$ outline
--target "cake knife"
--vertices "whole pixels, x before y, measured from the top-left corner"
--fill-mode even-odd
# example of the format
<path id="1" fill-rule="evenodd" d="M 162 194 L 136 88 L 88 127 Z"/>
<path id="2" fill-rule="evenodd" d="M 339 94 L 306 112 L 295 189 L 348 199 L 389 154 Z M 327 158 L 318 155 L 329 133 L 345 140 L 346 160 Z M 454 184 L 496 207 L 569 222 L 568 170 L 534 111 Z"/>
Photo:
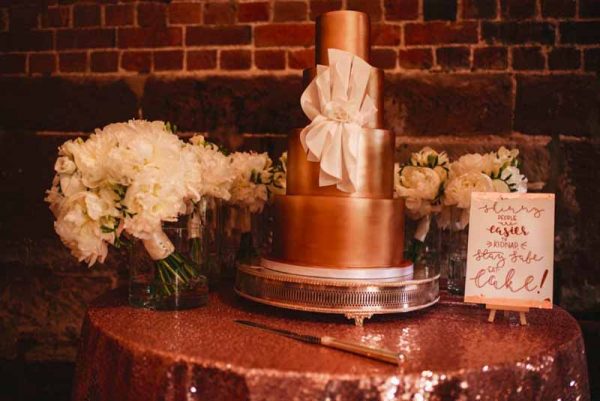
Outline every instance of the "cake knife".
<path id="1" fill-rule="evenodd" d="M 277 334 L 303 342 L 312 344 L 321 345 L 343 351 L 352 353 L 388 363 L 397 365 L 400 361 L 398 355 L 392 351 L 385 349 L 366 346 L 359 343 L 340 340 L 332 337 L 327 336 L 317 337 L 317 336 L 301 334 L 286 330 L 271 327 L 255 322 L 243 320 L 234 320 L 236 323 L 260 329 Z"/>

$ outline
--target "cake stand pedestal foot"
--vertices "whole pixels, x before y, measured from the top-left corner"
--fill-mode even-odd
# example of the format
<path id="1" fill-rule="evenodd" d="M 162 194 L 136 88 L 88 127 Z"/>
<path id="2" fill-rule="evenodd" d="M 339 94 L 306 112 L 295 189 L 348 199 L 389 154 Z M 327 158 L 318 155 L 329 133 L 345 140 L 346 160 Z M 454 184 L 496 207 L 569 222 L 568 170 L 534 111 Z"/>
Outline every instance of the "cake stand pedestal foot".
<path id="1" fill-rule="evenodd" d="M 360 313 L 349 313 L 345 314 L 346 319 L 354 320 L 355 326 L 359 327 L 363 327 L 364 320 L 366 319 L 370 319 L 373 315 L 374 314 Z"/>

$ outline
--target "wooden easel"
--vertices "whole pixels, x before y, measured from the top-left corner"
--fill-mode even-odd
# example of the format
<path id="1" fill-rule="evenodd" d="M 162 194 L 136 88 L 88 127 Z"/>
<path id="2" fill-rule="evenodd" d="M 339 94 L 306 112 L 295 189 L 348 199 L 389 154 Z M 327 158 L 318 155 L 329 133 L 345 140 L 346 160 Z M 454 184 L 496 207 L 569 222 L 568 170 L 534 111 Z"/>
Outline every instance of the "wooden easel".
<path id="1" fill-rule="evenodd" d="M 529 307 L 506 306 L 500 305 L 486 304 L 486 309 L 489 309 L 490 311 L 488 319 L 488 322 L 493 323 L 495 319 L 496 313 L 499 310 L 503 310 L 506 317 L 509 311 L 515 312 L 519 312 L 520 325 L 527 325 L 527 322 L 525 313 L 529 312 Z"/>

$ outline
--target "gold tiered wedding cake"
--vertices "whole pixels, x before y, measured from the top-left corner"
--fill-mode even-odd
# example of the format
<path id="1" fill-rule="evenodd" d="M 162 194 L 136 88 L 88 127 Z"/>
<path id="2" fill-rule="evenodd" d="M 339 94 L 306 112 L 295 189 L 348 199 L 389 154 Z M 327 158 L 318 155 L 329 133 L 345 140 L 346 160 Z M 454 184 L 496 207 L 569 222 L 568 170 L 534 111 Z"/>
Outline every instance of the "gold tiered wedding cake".
<path id="1" fill-rule="evenodd" d="M 344 313 L 360 322 L 374 313 L 401 312 L 428 306 L 437 300 L 438 290 L 437 277 L 420 277 L 409 262 L 403 260 L 404 236 L 403 200 L 393 198 L 393 185 L 395 138 L 393 133 L 383 128 L 383 71 L 369 65 L 370 47 L 370 24 L 367 14 L 354 11 L 336 11 L 321 15 L 316 22 L 316 67 L 304 71 L 305 90 L 301 98 L 302 109 L 311 121 L 305 128 L 295 130 L 289 135 L 286 195 L 275 196 L 272 253 L 263 258 L 259 266 L 240 266 L 236 282 L 236 292 L 245 297 L 276 306 L 320 312 Z"/>

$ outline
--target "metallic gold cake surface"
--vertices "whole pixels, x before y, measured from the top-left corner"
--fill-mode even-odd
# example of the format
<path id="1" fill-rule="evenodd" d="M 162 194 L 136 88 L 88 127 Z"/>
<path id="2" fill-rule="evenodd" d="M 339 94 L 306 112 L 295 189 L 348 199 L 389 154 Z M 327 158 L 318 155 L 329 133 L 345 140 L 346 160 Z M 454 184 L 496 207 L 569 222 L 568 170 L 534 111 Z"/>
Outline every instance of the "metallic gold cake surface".
<path id="1" fill-rule="evenodd" d="M 275 197 L 274 208 L 275 225 L 273 235 L 273 250 L 270 258 L 300 265 L 313 265 L 336 268 L 370 268 L 400 266 L 403 261 L 404 206 L 402 200 L 392 199 L 347 198 L 331 196 L 302 196 L 287 195 Z"/>
<path id="2" fill-rule="evenodd" d="M 374 100 L 377 110 L 375 123 L 366 125 L 367 128 L 384 128 L 384 104 L 383 100 L 384 82 L 384 73 L 382 69 L 376 68 L 372 68 L 366 93 L 370 98 Z M 305 89 L 316 76 L 316 67 L 314 67 L 303 70 L 303 85 Z"/>
<path id="3" fill-rule="evenodd" d="M 387 130 L 373 129 L 366 129 L 362 132 L 358 160 L 359 184 L 356 192 L 351 193 L 340 191 L 334 186 L 319 186 L 319 180 L 320 166 L 318 162 L 309 162 L 300 141 L 300 129 L 293 131 L 288 138 L 288 153 L 286 185 L 287 195 L 313 195 L 347 197 L 390 199 L 393 197 L 393 181 L 394 147 L 395 137 L 393 133 Z"/>
<path id="4" fill-rule="evenodd" d="M 315 46 L 317 64 L 328 65 L 328 49 L 333 48 L 343 50 L 354 54 L 369 62 L 370 56 L 370 23 L 368 15 L 362 12 L 345 10 L 325 13 L 317 17 L 316 22 L 316 41 Z"/>

